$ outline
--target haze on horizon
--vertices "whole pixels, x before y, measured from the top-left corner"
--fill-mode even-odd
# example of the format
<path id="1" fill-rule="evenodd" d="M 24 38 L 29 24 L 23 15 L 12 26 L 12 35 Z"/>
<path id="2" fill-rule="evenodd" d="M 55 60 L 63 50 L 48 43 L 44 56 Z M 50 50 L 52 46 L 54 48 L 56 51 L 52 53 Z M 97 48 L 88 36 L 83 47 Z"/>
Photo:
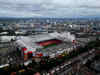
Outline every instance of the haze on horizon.
<path id="1" fill-rule="evenodd" d="M 100 16 L 100 0 L 0 0 L 0 17 L 78 17 L 93 16 Z"/>

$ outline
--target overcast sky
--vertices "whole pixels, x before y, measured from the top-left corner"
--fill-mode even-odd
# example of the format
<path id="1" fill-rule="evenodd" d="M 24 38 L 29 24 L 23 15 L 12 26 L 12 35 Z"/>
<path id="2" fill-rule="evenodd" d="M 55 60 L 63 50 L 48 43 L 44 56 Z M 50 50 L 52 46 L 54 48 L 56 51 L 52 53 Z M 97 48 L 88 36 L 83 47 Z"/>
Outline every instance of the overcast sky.
<path id="1" fill-rule="evenodd" d="M 80 17 L 89 16 L 100 16 L 100 0 L 0 0 L 0 16 L 3 17 L 78 17 L 82 16 Z"/>

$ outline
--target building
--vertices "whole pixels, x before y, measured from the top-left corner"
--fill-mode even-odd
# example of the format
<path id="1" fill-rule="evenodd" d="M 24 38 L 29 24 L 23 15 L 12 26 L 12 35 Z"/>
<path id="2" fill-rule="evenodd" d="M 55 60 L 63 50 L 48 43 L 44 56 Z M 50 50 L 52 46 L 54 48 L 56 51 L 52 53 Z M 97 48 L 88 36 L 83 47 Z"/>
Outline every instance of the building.
<path id="1" fill-rule="evenodd" d="M 43 57 L 41 56 L 50 56 L 48 57 L 53 58 L 62 53 L 65 51 L 71 52 L 69 51 L 73 50 L 74 42 L 75 38 L 70 38 L 74 36 L 70 35 L 68 34 L 70 33 L 66 33 L 67 38 L 66 36 L 65 38 L 64 35 L 65 33 L 61 34 L 63 33 L 59 33 L 55 32 L 57 33 L 49 33 L 32 36 L 24 37 L 17 37 L 15 44 L 16 42 L 16 48 L 17 46 L 20 50 L 24 51 L 24 56 L 28 57 L 29 54 L 32 54 L 33 58 L 35 56 Z M 71 37 L 68 37 L 69 35 Z"/>

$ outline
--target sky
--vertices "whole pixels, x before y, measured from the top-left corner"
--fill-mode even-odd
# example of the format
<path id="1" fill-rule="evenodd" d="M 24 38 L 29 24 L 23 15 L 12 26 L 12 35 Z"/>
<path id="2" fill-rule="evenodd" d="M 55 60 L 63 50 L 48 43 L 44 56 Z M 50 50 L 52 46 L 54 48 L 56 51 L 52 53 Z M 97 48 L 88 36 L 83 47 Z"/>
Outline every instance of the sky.
<path id="1" fill-rule="evenodd" d="M 78 17 L 93 16 L 100 16 L 100 0 L 0 0 L 0 17 Z"/>

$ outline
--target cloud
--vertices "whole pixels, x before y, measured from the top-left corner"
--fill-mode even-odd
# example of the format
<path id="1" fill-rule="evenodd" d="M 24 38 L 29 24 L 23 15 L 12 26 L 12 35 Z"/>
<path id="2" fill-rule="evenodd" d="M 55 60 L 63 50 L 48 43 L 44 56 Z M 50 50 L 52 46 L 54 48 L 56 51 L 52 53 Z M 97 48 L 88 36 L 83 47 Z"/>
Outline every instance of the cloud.
<path id="1" fill-rule="evenodd" d="M 40 17 L 38 16 L 43 17 L 70 17 L 85 16 L 100 16 L 99 14 L 100 12 L 100 0 L 0 0 L 0 16 L 3 17 L 32 17 L 36 16 L 34 17 Z"/>

